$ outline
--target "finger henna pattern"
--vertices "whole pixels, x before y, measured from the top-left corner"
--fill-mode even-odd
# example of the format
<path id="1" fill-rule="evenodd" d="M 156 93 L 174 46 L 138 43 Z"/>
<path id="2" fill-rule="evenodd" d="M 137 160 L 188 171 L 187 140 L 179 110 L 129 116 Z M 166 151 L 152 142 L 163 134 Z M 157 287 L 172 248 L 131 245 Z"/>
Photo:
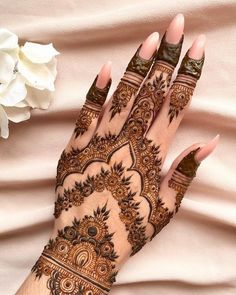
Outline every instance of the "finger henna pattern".
<path id="1" fill-rule="evenodd" d="M 109 233 L 106 222 L 109 218 L 110 211 L 108 211 L 105 204 L 102 208 L 97 208 L 93 215 L 89 216 L 87 215 L 81 220 L 74 219 L 72 226 L 67 226 L 63 229 L 58 231 L 58 236 L 54 239 L 50 239 L 42 254 L 32 269 L 38 279 L 43 276 L 48 276 L 47 287 L 51 292 L 52 295 L 61 295 L 65 294 L 78 295 L 78 294 L 85 295 L 91 294 L 96 295 L 107 294 L 115 280 L 117 273 L 115 266 L 115 262 L 118 257 L 114 249 L 114 245 L 112 241 L 113 233 Z"/>
<path id="2" fill-rule="evenodd" d="M 79 136 L 84 134 L 88 129 L 92 122 L 92 120 L 98 117 L 100 113 L 102 107 L 104 103 L 109 90 L 111 85 L 111 78 L 110 80 L 105 88 L 101 89 L 95 86 L 97 81 L 98 75 L 95 79 L 86 96 L 86 100 L 84 105 L 81 110 L 78 118 L 76 122 L 76 126 L 74 131 L 75 137 L 76 138 Z"/>
<path id="3" fill-rule="evenodd" d="M 128 103 L 138 90 L 144 78 L 148 72 L 153 62 L 155 55 L 148 60 L 143 59 L 139 56 L 139 52 L 141 48 L 141 44 L 133 57 L 128 65 L 123 77 L 120 82 L 116 90 L 113 95 L 112 104 L 109 111 L 111 112 L 110 121 L 117 114 L 118 114 L 126 107 Z"/>
<path id="4" fill-rule="evenodd" d="M 200 164 L 194 158 L 197 152 L 200 148 L 197 148 L 184 157 L 180 163 L 179 163 L 172 176 L 168 183 L 169 187 L 174 189 L 177 193 L 176 198 L 176 212 L 177 212 L 180 206 L 180 205 L 185 193 L 193 179 L 196 175 L 196 172 Z"/>
<path id="5" fill-rule="evenodd" d="M 173 119 L 178 117 L 179 113 L 185 108 L 193 94 L 197 81 L 200 77 L 204 61 L 204 56 L 199 60 L 195 60 L 190 58 L 187 53 L 184 58 L 182 62 L 176 78 L 171 88 L 170 100 L 169 111 L 168 116 L 169 114 L 169 125 Z"/>

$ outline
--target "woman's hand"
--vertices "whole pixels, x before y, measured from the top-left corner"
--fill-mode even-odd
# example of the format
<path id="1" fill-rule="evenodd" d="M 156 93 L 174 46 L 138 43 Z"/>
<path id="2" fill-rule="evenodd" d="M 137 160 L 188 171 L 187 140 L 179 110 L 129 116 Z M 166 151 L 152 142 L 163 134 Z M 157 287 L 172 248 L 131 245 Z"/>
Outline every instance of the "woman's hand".
<path id="1" fill-rule="evenodd" d="M 161 170 L 171 141 L 188 107 L 197 81 L 200 77 L 204 60 L 204 49 L 205 37 L 201 34 L 195 41 L 183 59 L 174 82 L 171 84 L 172 74 L 178 62 L 183 41 L 184 18 L 181 14 L 174 18 L 163 37 L 157 51 L 158 33 L 151 34 L 138 49 L 129 64 L 115 92 L 106 105 L 104 105 L 111 83 L 110 74 L 111 63 L 107 63 L 96 78 L 87 95 L 85 103 L 79 114 L 73 134 L 59 161 L 56 182 L 55 223 L 54 231 L 40 258 L 33 267 L 31 276 L 35 276 L 44 282 L 49 294 L 104 294 L 108 293 L 120 268 L 128 258 L 136 253 L 164 227 L 176 213 L 187 189 L 195 175 L 200 162 L 213 151 L 217 143 L 218 136 L 207 144 L 194 144 L 178 156 L 165 177 L 161 180 Z"/>

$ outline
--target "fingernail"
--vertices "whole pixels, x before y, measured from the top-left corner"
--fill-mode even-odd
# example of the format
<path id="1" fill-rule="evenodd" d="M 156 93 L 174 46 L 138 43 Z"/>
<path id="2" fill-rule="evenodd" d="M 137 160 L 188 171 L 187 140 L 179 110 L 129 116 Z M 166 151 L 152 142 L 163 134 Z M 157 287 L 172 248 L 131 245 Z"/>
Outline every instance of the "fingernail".
<path id="1" fill-rule="evenodd" d="M 175 16 L 169 25 L 166 32 L 166 36 L 165 38 L 168 43 L 174 44 L 178 44 L 183 34 L 184 28 L 184 15 L 180 13 Z"/>
<path id="2" fill-rule="evenodd" d="M 108 83 L 111 78 L 111 61 L 109 61 L 103 65 L 98 75 L 98 77 L 96 83 L 96 87 L 100 89 L 102 89 L 106 87 Z"/>
<path id="3" fill-rule="evenodd" d="M 153 55 L 157 48 L 159 37 L 159 33 L 157 32 L 155 32 L 153 33 L 147 37 L 147 38 L 143 43 L 139 52 L 139 56 L 144 59 L 149 60 Z"/>
<path id="4" fill-rule="evenodd" d="M 196 161 L 199 162 L 203 161 L 203 160 L 211 154 L 216 147 L 218 143 L 220 136 L 218 133 L 212 140 L 205 144 L 201 147 L 200 146 L 200 150 L 196 153 L 195 158 Z"/>
<path id="5" fill-rule="evenodd" d="M 188 55 L 190 58 L 195 59 L 197 60 L 202 58 L 204 53 L 205 45 L 206 41 L 206 37 L 203 33 L 196 38 L 191 47 L 189 50 Z"/>

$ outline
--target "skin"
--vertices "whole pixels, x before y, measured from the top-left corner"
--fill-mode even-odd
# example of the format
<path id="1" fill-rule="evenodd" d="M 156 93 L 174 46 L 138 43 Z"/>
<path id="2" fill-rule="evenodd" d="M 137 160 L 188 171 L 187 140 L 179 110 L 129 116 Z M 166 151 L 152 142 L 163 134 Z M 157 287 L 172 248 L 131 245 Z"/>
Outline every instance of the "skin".
<path id="1" fill-rule="evenodd" d="M 163 59 L 161 66 L 157 64 L 157 68 L 147 76 L 142 76 L 144 72 L 133 73 L 130 66 L 123 77 L 127 80 L 134 79 L 135 84 L 144 82 L 143 87 L 147 88 L 157 79 L 163 82 L 165 86 L 157 99 L 162 99 L 159 107 L 155 106 L 151 111 L 152 117 L 147 120 L 148 128 L 144 128 L 140 136 L 141 144 L 136 146 L 135 135 L 129 133 L 131 129 L 129 123 L 136 118 L 135 108 L 145 100 L 142 93 L 131 87 L 125 93 L 132 92 L 127 103 L 111 116 L 113 108 L 117 106 L 116 97 L 120 97 L 121 89 L 125 86 L 120 83 L 116 91 L 106 103 L 101 99 L 108 94 L 106 88 L 111 78 L 111 61 L 107 62 L 101 69 L 95 82 L 96 95 L 102 98 L 94 104 L 94 90 L 87 95 L 85 106 L 80 112 L 76 127 L 67 146 L 59 162 L 57 179 L 56 194 L 55 226 L 51 237 L 53 242 L 49 243 L 48 247 L 43 254 L 61 260 L 65 255 L 60 256 L 55 250 L 61 241 L 70 245 L 71 253 L 75 254 L 79 246 L 86 245 L 84 251 L 97 259 L 99 254 L 93 254 L 94 244 L 101 251 L 101 244 L 96 244 L 96 219 L 101 221 L 101 229 L 110 234 L 109 242 L 113 249 L 113 260 L 106 260 L 118 272 L 127 259 L 138 251 L 165 226 L 178 210 L 181 201 L 187 188 L 192 180 L 200 163 L 214 151 L 219 139 L 219 134 L 207 143 L 196 143 L 186 149 L 175 159 L 168 172 L 162 180 L 155 183 L 157 189 L 156 199 L 147 199 L 154 197 L 151 192 L 152 170 L 145 170 L 149 163 L 143 165 L 146 156 L 142 154 L 142 146 L 146 145 L 146 155 L 155 161 L 155 146 L 158 151 L 159 162 L 153 162 L 161 169 L 170 144 L 180 123 L 190 104 L 191 95 L 185 95 L 188 99 L 183 108 L 177 114 L 173 106 L 174 92 L 180 90 L 187 80 L 193 87 L 185 93 L 191 93 L 196 84 L 197 77 L 180 74 L 171 87 L 167 82 L 169 78 L 168 73 L 173 70 L 174 65 L 168 65 L 162 74 Z M 52 272 L 41 275 L 39 265 L 46 265 L 51 258 L 45 262 L 41 257 L 18 291 L 17 295 L 28 294 L 52 294 L 59 292 L 54 294 L 69 294 L 61 291 L 72 286 L 70 281 L 67 286 L 59 286 L 63 280 L 70 279 L 70 271 L 63 277 L 67 270 L 62 273 Z M 184 18 L 182 14 L 178 14 L 172 21 L 166 31 L 166 41 L 177 46 L 181 40 L 184 28 Z M 144 64 L 153 57 L 159 42 L 159 34 L 155 31 L 143 42 L 139 52 Z M 73 188 L 79 195 L 88 183 L 91 184 L 92 190 L 83 199 L 82 203 L 67 208 L 64 204 L 59 202 L 61 196 L 69 195 L 73 199 Z M 188 52 L 188 57 L 198 62 L 204 57 L 205 35 L 199 35 L 194 41 Z M 127 191 L 121 194 L 122 202 L 124 197 L 128 190 L 134 193 L 132 203 L 136 209 L 130 210 L 140 217 L 139 221 L 125 214 L 124 203 L 117 202 L 118 192 L 123 189 Z M 103 286 L 112 286 L 112 282 L 105 279 L 105 275 L 100 275 L 96 264 L 93 269 L 90 265 L 89 271 L 98 274 L 96 281 Z M 144 231 L 146 239 L 143 244 L 132 236 L 129 240 L 132 226 L 138 223 L 138 233 Z M 76 230 L 82 239 L 73 245 L 67 237 L 68 228 L 73 234 Z M 95 153 L 102 149 L 89 165 L 85 160 L 87 156 L 86 147 L 91 155 L 94 141 Z M 86 293 L 84 290 L 70 294 L 105 294 L 109 292 L 98 290 L 93 286 L 89 286 L 94 293 Z M 115 171 L 119 177 L 119 183 L 126 183 L 118 186 L 111 182 L 110 175 Z M 117 137 L 115 143 L 110 139 L 106 141 L 100 146 L 101 138 L 105 138 L 109 132 Z M 93 220 L 88 232 L 81 232 L 87 217 Z M 79 277 L 74 276 L 71 283 L 84 288 L 84 281 Z M 84 274 L 86 266 L 82 267 L 77 258 L 77 266 L 80 274 Z M 90 177 L 100 177 L 101 183 L 97 184 L 92 181 Z M 112 151 L 109 160 L 103 160 L 110 147 Z M 71 162 L 74 152 L 78 158 L 78 163 Z M 93 243 L 84 241 L 88 234 L 93 239 Z M 148 183 L 146 192 L 141 185 L 142 181 Z M 83 116 L 92 119 L 83 125 Z M 68 172 L 75 163 L 77 168 L 72 172 Z M 69 265 L 73 258 L 68 258 L 65 265 Z M 117 143 L 121 145 L 116 149 L 111 145 Z M 102 222 L 100 219 L 102 214 L 106 216 Z M 135 159 L 136 169 L 132 169 Z M 169 116 L 174 112 L 173 119 Z M 78 220 L 73 222 L 74 218 Z"/>

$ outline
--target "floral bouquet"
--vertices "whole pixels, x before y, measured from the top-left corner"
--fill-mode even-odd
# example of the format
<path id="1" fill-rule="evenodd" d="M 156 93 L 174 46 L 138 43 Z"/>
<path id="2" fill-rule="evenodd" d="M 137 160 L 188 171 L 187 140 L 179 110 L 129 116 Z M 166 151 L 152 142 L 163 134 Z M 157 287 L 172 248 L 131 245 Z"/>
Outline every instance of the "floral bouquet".
<path id="1" fill-rule="evenodd" d="M 2 28 L 0 31 L 0 137 L 4 138 L 8 138 L 9 134 L 9 130 L 8 125 L 10 121 L 17 123 L 26 120 L 30 118 L 30 110 L 33 108 L 39 108 L 44 109 L 48 108 L 51 98 L 50 93 L 55 90 L 54 84 L 57 73 L 56 67 L 57 63 L 55 56 L 60 53 L 53 47 L 52 43 L 45 45 L 30 42 L 26 42 L 22 47 L 18 43 L 18 37 L 14 34 L 6 29 Z"/>

